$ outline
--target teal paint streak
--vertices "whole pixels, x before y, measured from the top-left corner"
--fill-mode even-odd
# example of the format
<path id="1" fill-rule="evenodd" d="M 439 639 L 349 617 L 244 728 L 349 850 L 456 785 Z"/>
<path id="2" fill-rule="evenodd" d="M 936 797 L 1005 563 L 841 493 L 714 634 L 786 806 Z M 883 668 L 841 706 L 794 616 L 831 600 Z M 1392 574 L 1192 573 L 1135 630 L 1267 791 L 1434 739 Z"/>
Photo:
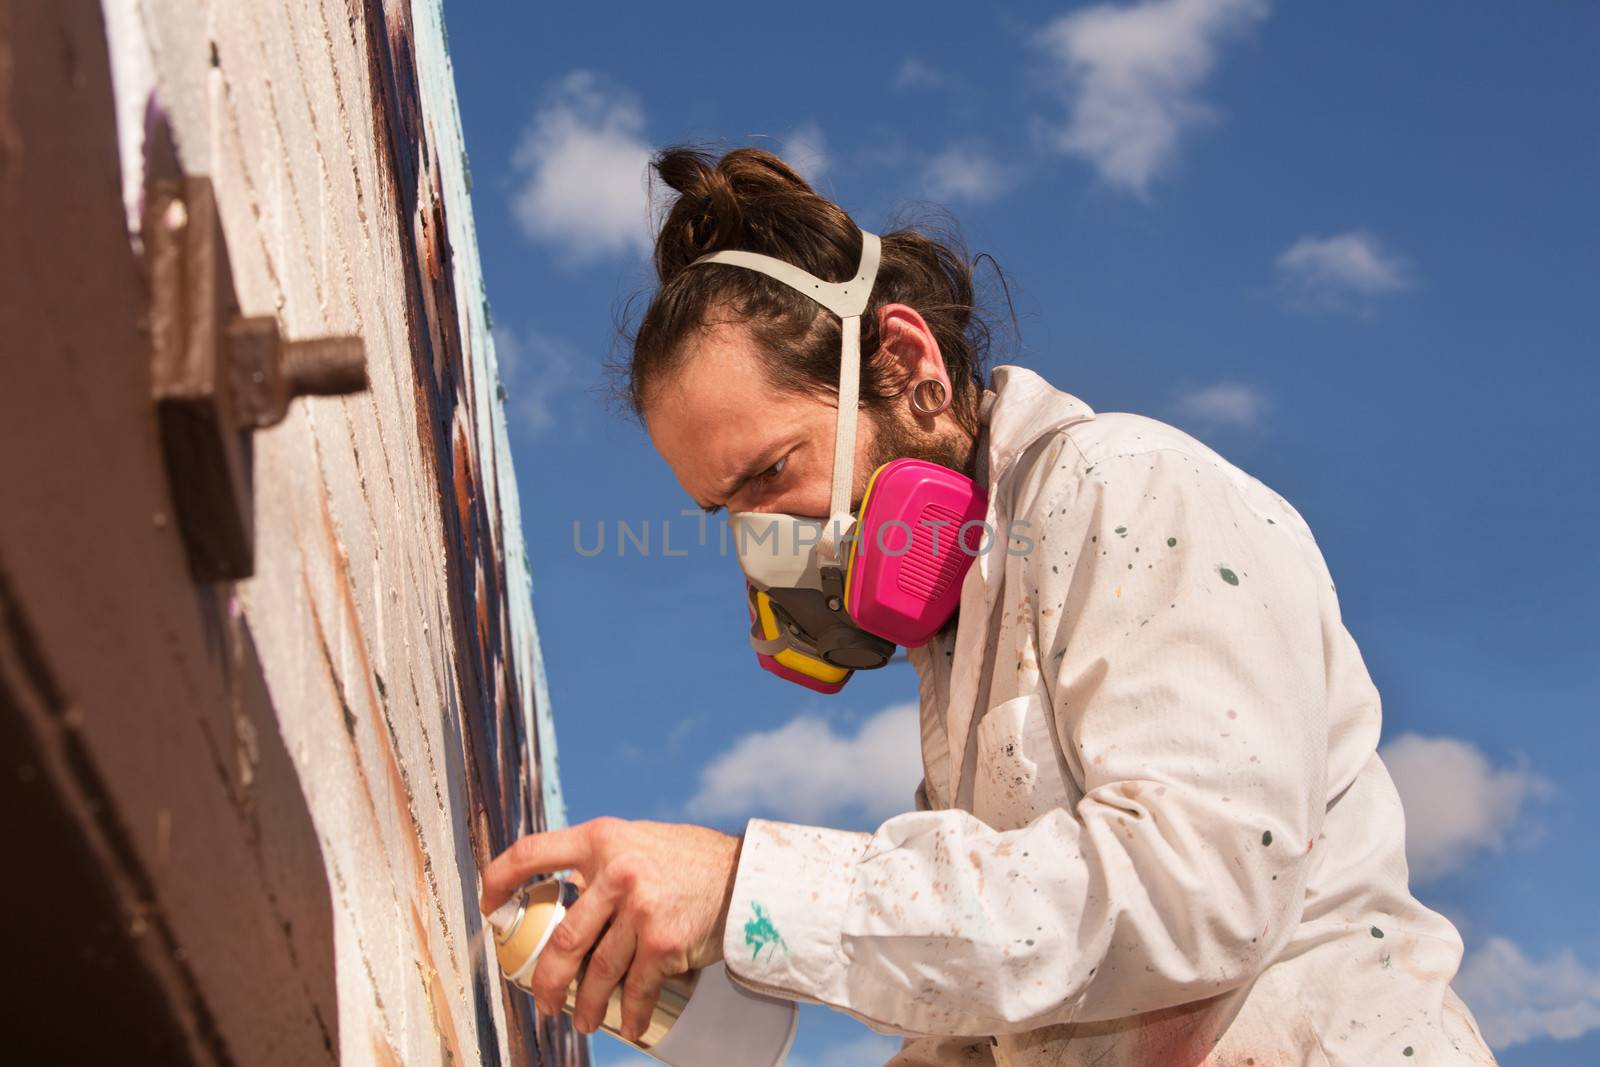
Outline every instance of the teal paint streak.
<path id="1" fill-rule="evenodd" d="M 773 947 L 781 947 L 787 956 L 789 949 L 761 904 L 753 901 L 752 906 L 754 917 L 744 924 L 745 943 L 752 948 L 752 962 L 756 959 L 764 948 Z"/>

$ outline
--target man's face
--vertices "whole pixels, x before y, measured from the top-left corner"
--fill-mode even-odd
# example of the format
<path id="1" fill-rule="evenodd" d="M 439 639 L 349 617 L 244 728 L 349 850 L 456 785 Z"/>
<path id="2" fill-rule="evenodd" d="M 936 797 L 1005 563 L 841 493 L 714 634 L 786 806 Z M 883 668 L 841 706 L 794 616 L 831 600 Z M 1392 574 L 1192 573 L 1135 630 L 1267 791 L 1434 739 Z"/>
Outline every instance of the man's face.
<path id="1" fill-rule="evenodd" d="M 704 508 L 826 517 L 829 509 L 837 407 L 832 394 L 798 395 L 776 389 L 769 381 L 745 331 L 733 324 L 711 326 L 692 342 L 696 348 L 673 377 L 662 383 L 645 413 L 650 438 L 691 498 Z M 901 455 L 929 459 L 959 468 L 955 448 L 943 437 L 921 430 L 894 407 L 885 413 L 867 409 L 859 421 L 851 502 L 857 506 L 874 469 Z"/>

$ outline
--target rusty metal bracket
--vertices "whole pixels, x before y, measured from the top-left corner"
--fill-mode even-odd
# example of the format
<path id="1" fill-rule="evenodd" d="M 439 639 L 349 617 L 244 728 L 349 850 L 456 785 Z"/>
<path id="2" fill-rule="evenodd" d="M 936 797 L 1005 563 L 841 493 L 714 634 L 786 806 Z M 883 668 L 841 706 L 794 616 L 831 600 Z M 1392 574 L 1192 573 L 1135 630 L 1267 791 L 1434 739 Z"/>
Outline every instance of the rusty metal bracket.
<path id="1" fill-rule="evenodd" d="M 274 317 L 241 315 L 211 182 L 202 176 L 152 180 L 147 187 L 142 227 L 151 291 L 152 391 L 172 494 L 193 577 L 200 581 L 239 580 L 253 574 L 253 504 L 250 433 L 279 423 L 296 397 L 351 394 L 368 388 L 363 347 L 356 336 L 285 341 Z"/>

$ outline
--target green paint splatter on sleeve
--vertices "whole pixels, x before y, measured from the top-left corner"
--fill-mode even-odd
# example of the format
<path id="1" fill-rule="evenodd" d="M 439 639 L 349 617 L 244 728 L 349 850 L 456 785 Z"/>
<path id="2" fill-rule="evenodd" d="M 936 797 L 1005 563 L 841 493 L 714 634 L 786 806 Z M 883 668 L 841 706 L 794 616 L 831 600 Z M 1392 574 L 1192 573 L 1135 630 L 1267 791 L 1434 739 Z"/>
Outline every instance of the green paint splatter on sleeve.
<path id="1" fill-rule="evenodd" d="M 788 954 L 788 948 L 761 904 L 753 901 L 752 906 L 754 918 L 744 924 L 745 943 L 752 948 L 752 960 L 756 959 L 764 948 L 773 946 L 780 947 Z"/>
<path id="2" fill-rule="evenodd" d="M 1230 585 L 1235 586 L 1239 586 L 1239 578 L 1230 568 L 1224 565 L 1219 565 L 1218 572 L 1221 578 Z"/>
<path id="3" fill-rule="evenodd" d="M 1169 537 L 1166 542 L 1168 547 L 1175 547 L 1177 543 L 1177 539 L 1174 537 Z"/>
<path id="4" fill-rule="evenodd" d="M 1270 830 L 1268 830 L 1263 832 L 1261 842 L 1263 846 L 1270 846 L 1273 840 L 1273 836 Z"/>
<path id="5" fill-rule="evenodd" d="M 1384 938 L 1385 934 L 1380 928 L 1375 925 L 1371 927 L 1370 932 L 1372 937 L 1378 939 Z"/>

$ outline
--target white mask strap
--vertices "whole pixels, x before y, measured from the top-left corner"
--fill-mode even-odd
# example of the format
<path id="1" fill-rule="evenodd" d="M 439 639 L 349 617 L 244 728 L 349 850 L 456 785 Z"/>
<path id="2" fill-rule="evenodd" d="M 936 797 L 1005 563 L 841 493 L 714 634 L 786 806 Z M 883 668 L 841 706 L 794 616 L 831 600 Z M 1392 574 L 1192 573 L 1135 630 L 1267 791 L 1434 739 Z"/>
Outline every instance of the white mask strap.
<path id="1" fill-rule="evenodd" d="M 701 256 L 690 264 L 722 263 L 756 271 L 788 285 L 841 317 L 841 355 L 834 465 L 832 477 L 829 520 L 819 547 L 833 562 L 838 562 L 838 544 L 853 522 L 850 509 L 860 388 L 860 322 L 870 295 L 881 258 L 881 243 L 878 236 L 862 229 L 862 257 L 854 278 L 840 283 L 826 282 L 783 260 L 753 252 L 728 250 Z"/>

